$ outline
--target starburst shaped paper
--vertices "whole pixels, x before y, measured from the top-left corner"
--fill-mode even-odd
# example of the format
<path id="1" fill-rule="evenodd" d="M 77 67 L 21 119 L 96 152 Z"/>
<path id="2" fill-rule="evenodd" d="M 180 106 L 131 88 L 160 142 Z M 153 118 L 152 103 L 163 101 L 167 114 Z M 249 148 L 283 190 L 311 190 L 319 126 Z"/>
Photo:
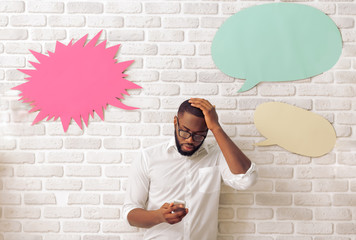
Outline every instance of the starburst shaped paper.
<path id="1" fill-rule="evenodd" d="M 89 114 L 94 118 L 94 110 L 104 121 L 104 114 L 103 109 L 110 105 L 127 110 L 138 109 L 124 104 L 119 100 L 123 98 L 123 94 L 129 95 L 126 89 L 136 89 L 141 87 L 125 79 L 126 75 L 123 73 L 128 66 L 132 64 L 133 60 L 123 62 L 119 62 L 114 58 L 120 46 L 119 44 L 106 49 L 106 40 L 97 45 L 96 44 L 102 32 L 101 30 L 93 39 L 86 44 L 88 34 L 83 37 L 73 44 L 73 39 L 67 46 L 57 41 L 54 53 L 48 51 L 48 56 L 34 51 L 29 50 L 40 63 L 30 62 L 35 69 L 20 69 L 18 70 L 30 76 L 25 83 L 17 86 L 13 89 L 21 91 L 20 95 L 23 102 L 31 104 L 32 108 L 29 112 L 39 112 L 33 122 L 33 125 L 46 118 L 47 120 L 60 118 L 65 132 L 70 124 L 72 117 L 82 130 L 82 119 L 88 127 Z"/>

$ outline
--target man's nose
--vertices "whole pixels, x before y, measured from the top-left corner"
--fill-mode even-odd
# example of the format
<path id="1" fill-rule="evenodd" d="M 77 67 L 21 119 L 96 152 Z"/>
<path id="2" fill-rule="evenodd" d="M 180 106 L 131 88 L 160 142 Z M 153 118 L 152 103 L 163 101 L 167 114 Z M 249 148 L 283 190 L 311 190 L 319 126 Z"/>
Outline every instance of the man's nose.
<path id="1" fill-rule="evenodd" d="M 194 144 L 192 143 L 194 143 L 193 136 L 192 134 L 188 139 L 186 139 L 188 143 Z"/>

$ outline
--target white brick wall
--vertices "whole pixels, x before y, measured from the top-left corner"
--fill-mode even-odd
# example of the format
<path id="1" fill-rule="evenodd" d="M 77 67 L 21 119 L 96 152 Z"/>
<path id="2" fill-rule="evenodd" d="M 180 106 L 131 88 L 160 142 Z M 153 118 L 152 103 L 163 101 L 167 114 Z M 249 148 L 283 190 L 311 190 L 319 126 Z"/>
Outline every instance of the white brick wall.
<path id="1" fill-rule="evenodd" d="M 244 82 L 225 75 L 216 69 L 210 54 L 211 42 L 218 28 L 229 16 L 246 7 L 266 3 L 262 1 L 219 0 L 153 1 L 108 0 L 70 1 L 0 0 L 0 240 L 127 240 L 141 239 L 143 231 L 129 226 L 121 218 L 129 164 L 140 156 L 141 149 L 170 138 L 173 130 L 172 121 L 179 103 L 192 96 L 207 98 L 217 106 L 221 123 L 240 148 L 258 165 L 260 180 L 251 190 L 238 192 L 226 186 L 222 188 L 219 210 L 219 240 L 356 240 L 356 60 L 356 4 L 352 0 L 302 1 L 302 3 L 316 7 L 330 16 L 340 29 L 344 40 L 343 53 L 338 63 L 326 73 L 304 80 L 280 83 L 262 83 L 245 93 L 236 93 Z M 9 89 L 23 82 L 24 75 L 16 68 L 31 68 L 29 61 L 36 61 L 27 49 L 44 53 L 48 50 L 53 51 L 56 40 L 68 44 L 71 38 L 77 39 L 89 32 L 90 39 L 103 28 L 101 40 L 108 39 L 108 46 L 122 44 L 118 56 L 119 61 L 135 60 L 126 73 L 127 79 L 141 85 L 143 89 L 132 90 L 123 102 L 141 109 L 132 111 L 126 111 L 108 106 L 103 122 L 97 115 L 83 131 L 73 122 L 65 134 L 59 121 L 43 122 L 30 126 L 37 113 L 28 114 L 29 106 L 18 102 L 17 92 Z M 282 101 L 318 113 L 332 122 L 337 132 L 338 140 L 332 152 L 320 158 L 310 158 L 289 153 L 277 146 L 263 148 L 253 146 L 263 138 L 253 125 L 253 113 L 257 105 L 267 101 Z"/>

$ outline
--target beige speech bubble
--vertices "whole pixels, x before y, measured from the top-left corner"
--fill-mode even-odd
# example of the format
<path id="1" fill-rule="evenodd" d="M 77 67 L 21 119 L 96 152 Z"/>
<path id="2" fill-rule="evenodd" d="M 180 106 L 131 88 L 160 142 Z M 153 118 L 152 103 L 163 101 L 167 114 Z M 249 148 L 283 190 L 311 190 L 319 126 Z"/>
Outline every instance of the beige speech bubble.
<path id="1" fill-rule="evenodd" d="M 275 102 L 269 102 L 258 105 L 254 114 L 254 122 L 256 127 L 261 134 L 267 138 L 265 141 L 255 144 L 258 146 L 278 145 L 291 152 L 306 156 L 317 157 L 324 155 L 332 150 L 336 141 L 336 134 L 332 124 L 324 118 L 314 113 L 285 103 Z"/>

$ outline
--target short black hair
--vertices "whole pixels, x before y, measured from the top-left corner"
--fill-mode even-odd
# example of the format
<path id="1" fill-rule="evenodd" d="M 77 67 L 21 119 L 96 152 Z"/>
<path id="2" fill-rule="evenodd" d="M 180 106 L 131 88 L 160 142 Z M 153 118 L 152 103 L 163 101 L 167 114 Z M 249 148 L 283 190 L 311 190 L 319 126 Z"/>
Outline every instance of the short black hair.
<path id="1" fill-rule="evenodd" d="M 198 108 L 191 106 L 191 103 L 190 105 L 189 100 L 185 100 L 180 106 L 178 110 L 178 115 L 181 115 L 187 112 L 194 115 L 195 116 L 202 118 L 204 118 L 204 115 L 202 110 Z"/>

